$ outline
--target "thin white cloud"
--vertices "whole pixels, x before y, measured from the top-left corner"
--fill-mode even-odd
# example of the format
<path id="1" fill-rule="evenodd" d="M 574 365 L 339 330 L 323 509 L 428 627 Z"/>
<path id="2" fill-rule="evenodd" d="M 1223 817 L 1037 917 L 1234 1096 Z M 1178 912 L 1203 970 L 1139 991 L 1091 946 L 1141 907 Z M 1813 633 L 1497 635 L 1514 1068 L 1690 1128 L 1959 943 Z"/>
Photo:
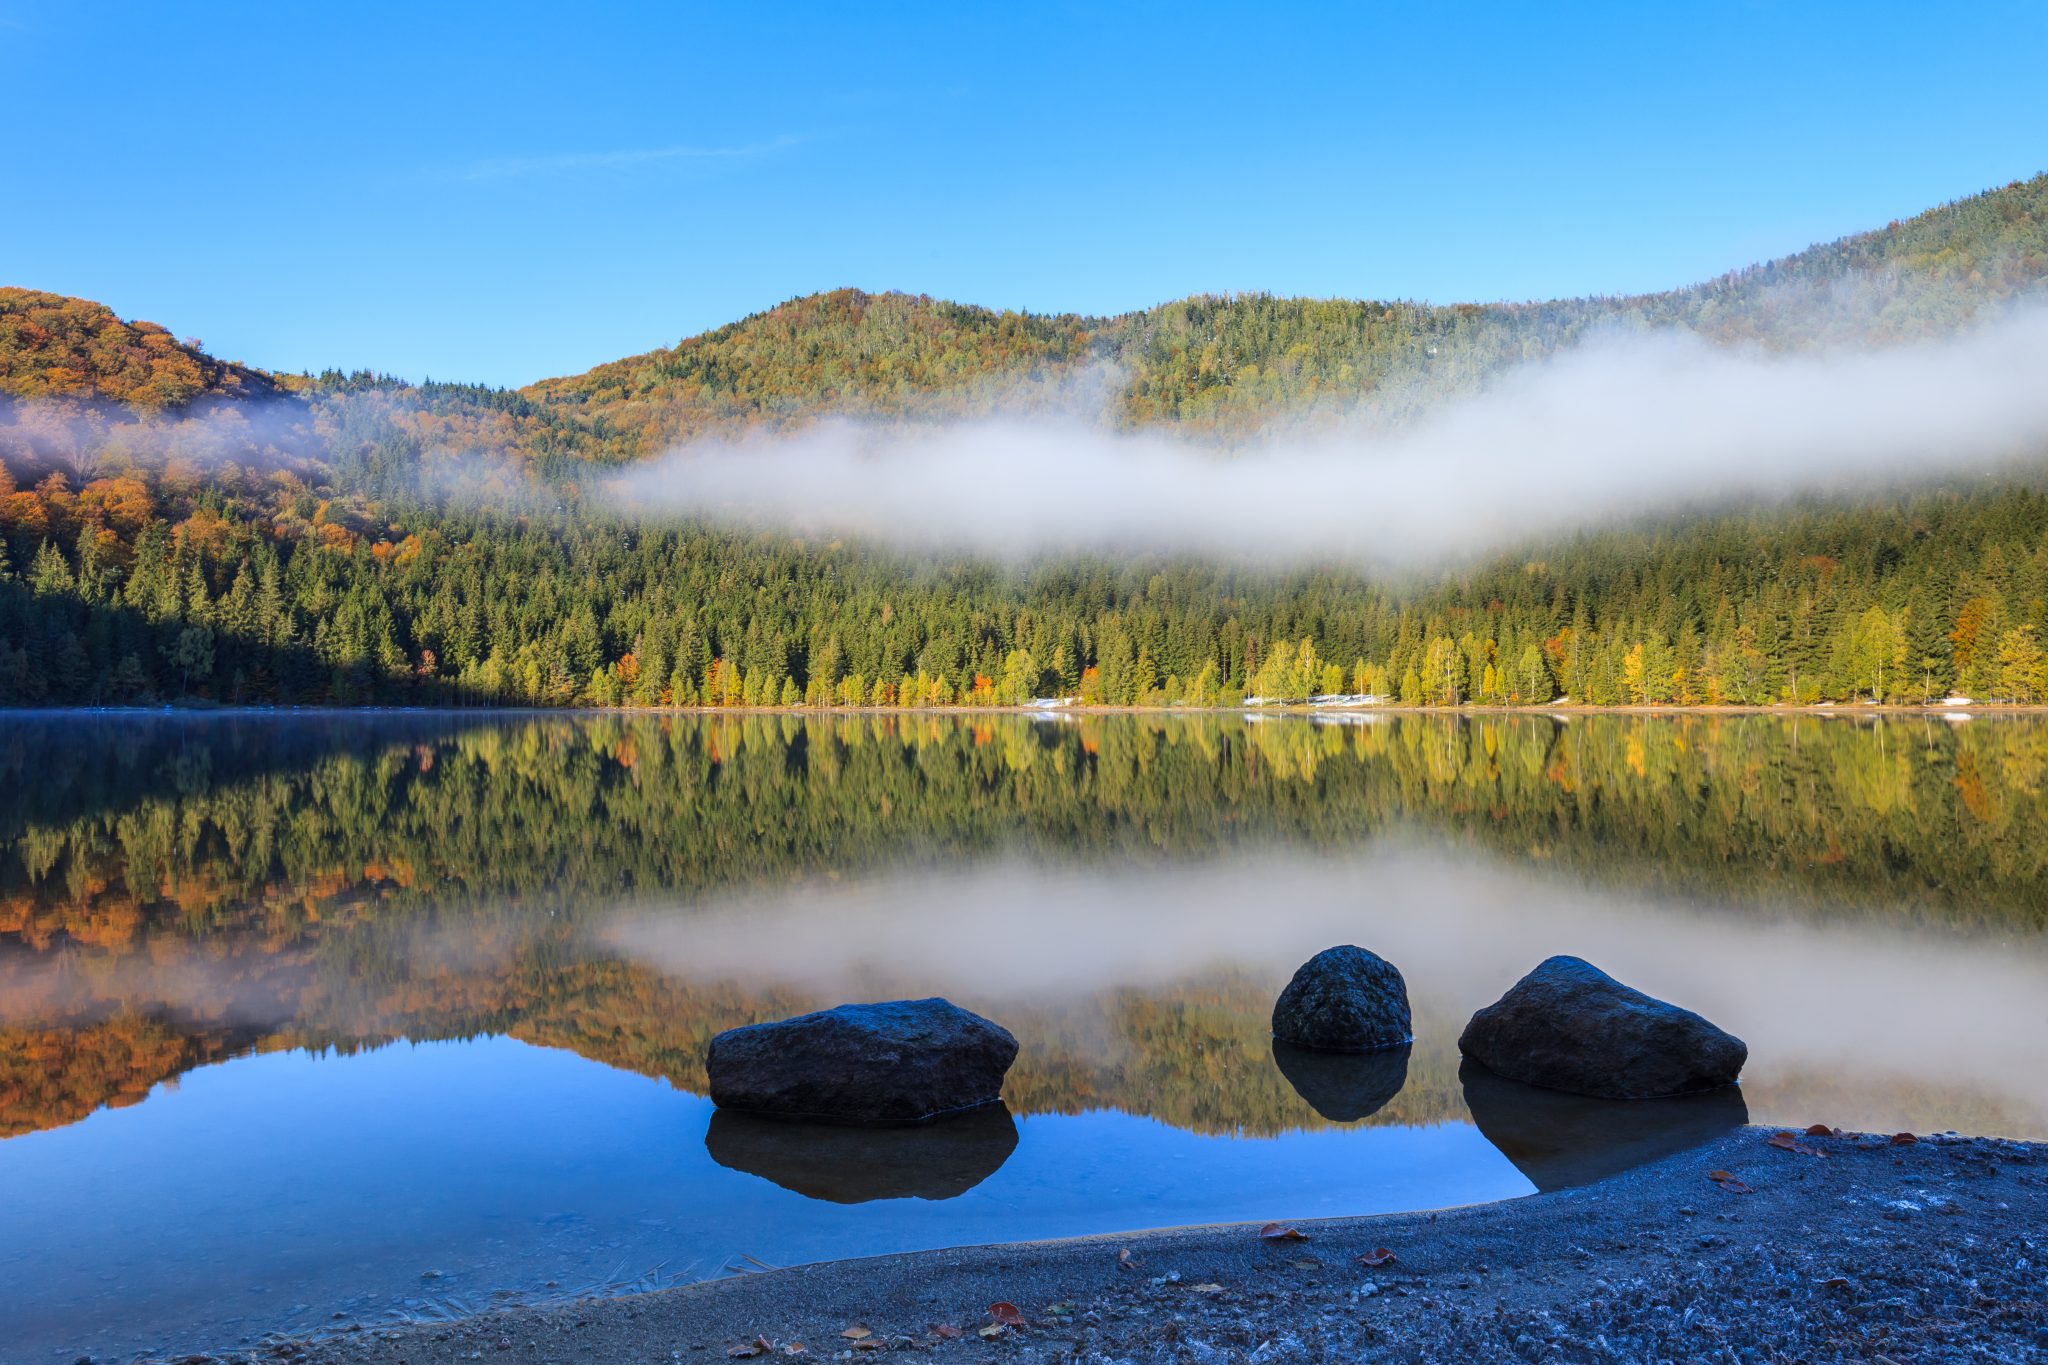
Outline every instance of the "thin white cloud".
<path id="1" fill-rule="evenodd" d="M 680 145 L 663 147 L 618 149 L 529 156 L 514 156 L 491 158 L 471 163 L 459 172 L 460 179 L 478 181 L 606 169 L 625 170 L 659 163 L 733 161 L 763 156 L 802 144 L 807 138 L 787 133 L 764 142 L 727 146 Z"/>

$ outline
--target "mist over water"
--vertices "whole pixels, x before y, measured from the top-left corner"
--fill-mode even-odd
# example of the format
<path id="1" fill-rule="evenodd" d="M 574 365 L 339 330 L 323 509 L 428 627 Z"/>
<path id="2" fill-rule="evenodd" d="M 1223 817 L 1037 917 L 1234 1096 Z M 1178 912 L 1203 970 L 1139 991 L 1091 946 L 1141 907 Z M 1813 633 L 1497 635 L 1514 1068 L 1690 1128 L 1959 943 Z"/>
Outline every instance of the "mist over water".
<path id="1" fill-rule="evenodd" d="M 909 426 L 842 417 L 787 435 L 694 443 L 621 477 L 611 489 L 618 507 L 893 541 L 913 548 L 1021 556 L 1045 552 L 1132 549 L 1412 565 L 1635 515 L 1816 492 L 1856 493 L 1899 480 L 1993 475 L 2048 447 L 2048 309 L 2035 304 L 1939 342 L 1793 353 L 1714 345 L 1687 332 L 1608 333 L 1553 357 L 1499 373 L 1480 394 L 1442 406 L 1410 426 L 1389 432 L 1356 417 L 1294 423 L 1228 451 L 1160 430 L 1119 433 L 1083 415 L 1049 412 Z"/>

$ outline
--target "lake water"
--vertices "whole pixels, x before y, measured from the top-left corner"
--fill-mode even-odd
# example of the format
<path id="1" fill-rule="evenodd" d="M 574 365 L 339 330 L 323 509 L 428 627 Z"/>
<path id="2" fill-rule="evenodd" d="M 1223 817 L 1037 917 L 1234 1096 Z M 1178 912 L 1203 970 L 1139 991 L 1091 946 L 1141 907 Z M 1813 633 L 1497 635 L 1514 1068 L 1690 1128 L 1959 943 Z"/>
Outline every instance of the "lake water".
<path id="1" fill-rule="evenodd" d="M 0 1360 L 114 1359 L 668 1284 L 829 1257 L 1205 1221 L 1282 1219 L 1447 1206 L 1584 1182 L 1749 1121 L 2048 1136 L 2048 725 L 2037 719 L 1377 717 L 1367 724 L 1209 717 L 632 717 L 218 714 L 0 717 Z M 939 994 L 995 1018 L 1023 1043 L 1000 1110 L 916 1132 L 846 1133 L 715 1116 L 703 1096 L 702 1049 L 716 1030 L 849 1000 Z M 1562 951 L 1706 1014 L 1751 1044 L 1741 1092 L 1653 1105 L 1577 1101 L 1460 1070 L 1454 1041 L 1466 1018 L 1545 956 Z M 1372 947 L 1405 970 L 1417 1017 L 1411 1052 L 1360 1061 L 1277 1053 L 1266 1028 L 1274 994 L 1306 956 L 1345 941 Z"/>

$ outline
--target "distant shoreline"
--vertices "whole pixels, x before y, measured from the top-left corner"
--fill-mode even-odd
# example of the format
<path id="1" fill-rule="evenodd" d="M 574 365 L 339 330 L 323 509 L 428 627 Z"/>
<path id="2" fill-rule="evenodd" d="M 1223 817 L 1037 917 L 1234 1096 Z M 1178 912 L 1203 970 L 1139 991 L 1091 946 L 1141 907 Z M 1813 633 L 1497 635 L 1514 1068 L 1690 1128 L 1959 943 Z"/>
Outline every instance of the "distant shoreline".
<path id="1" fill-rule="evenodd" d="M 1810 1361 L 2024 1359 L 2048 1346 L 2048 1308 L 2026 1246 L 2048 1217 L 2048 1144 L 1947 1136 L 1914 1140 L 1852 1134 L 1796 1137 L 1793 1150 L 1771 1143 L 1779 1130 L 1748 1127 L 1700 1147 L 1587 1186 L 1435 1212 L 1299 1222 L 1300 1240 L 1266 1239 L 1255 1224 L 1184 1228 L 823 1262 L 637 1295 L 394 1328 L 354 1328 L 292 1349 L 298 1365 L 432 1365 L 480 1358 L 514 1364 L 728 1358 L 765 1343 L 760 1359 L 880 1354 L 853 1342 L 987 1361 L 991 1343 L 1032 1358 L 1080 1361 L 1537 1360 L 1553 1345 L 1603 1341 L 1610 1359 L 1796 1358 Z M 1027 1326 L 982 1336 L 996 1304 L 1014 1305 Z"/>
<path id="2" fill-rule="evenodd" d="M 146 706 L 0 706 L 0 716 L 148 716 L 152 715 L 327 716 L 368 715 L 481 716 L 942 716 L 1008 715 L 1035 718 L 1119 715 L 1243 717 L 1247 718 L 1340 716 L 1351 719 L 1378 716 L 1633 716 L 1637 717 L 1762 716 L 1837 718 L 1915 716 L 1952 719 L 2048 714 L 2048 703 L 1883 703 L 1627 705 L 1564 704 L 1523 706 L 1499 704 L 1440 706 L 1404 703 L 1360 705 L 1317 705 L 1302 703 L 1244 706 L 1062 704 L 1058 705 L 833 706 L 534 706 L 255 705 L 180 702 Z"/>

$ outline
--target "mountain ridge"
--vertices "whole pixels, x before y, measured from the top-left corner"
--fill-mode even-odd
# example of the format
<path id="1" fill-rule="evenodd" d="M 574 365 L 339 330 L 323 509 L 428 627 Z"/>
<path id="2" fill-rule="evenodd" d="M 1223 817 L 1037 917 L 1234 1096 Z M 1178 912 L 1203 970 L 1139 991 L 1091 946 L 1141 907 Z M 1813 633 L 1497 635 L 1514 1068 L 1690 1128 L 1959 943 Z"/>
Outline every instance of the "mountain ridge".
<path id="1" fill-rule="evenodd" d="M 991 309 L 912 293 L 846 288 L 799 296 L 663 347 L 518 387 L 410 384 L 367 374 L 288 375 L 218 360 L 153 323 L 124 322 L 103 304 L 25 289 L 0 289 L 0 396 L 108 401 L 164 410 L 204 398 L 239 398 L 355 386 L 467 396 L 467 405 L 523 414 L 549 451 L 610 459 L 635 458 L 696 437 L 755 425 L 780 426 L 844 408 L 877 414 L 985 412 L 1014 399 L 1019 384 L 1105 362 L 1124 376 L 1108 414 L 1121 425 L 1161 423 L 1240 433 L 1301 405 L 1393 403 L 1401 414 L 1476 385 L 1503 366 L 1555 352 L 1599 326 L 1684 327 L 1716 341 L 1794 348 L 1849 341 L 1895 341 L 1956 330 L 1985 310 L 2048 284 L 2048 172 L 1693 284 L 1645 294 L 1432 305 L 1412 301 L 1201 293 L 1110 317 Z"/>
<path id="2" fill-rule="evenodd" d="M 1003 395 L 1045 362 L 1109 361 L 1129 376 L 1114 415 L 1126 426 L 1163 421 L 1241 433 L 1299 405 L 1363 400 L 1394 381 L 1428 372 L 1407 401 L 1407 412 L 1472 386 L 1507 364 L 1554 352 L 1600 325 L 1684 326 L 1717 341 L 1796 347 L 1851 340 L 1896 341 L 1954 330 L 1994 305 L 2048 282 L 2048 173 L 1697 283 L 1650 294 L 1440 305 L 1398 300 L 1315 299 L 1264 294 L 1199 294 L 1114 316 L 998 311 L 918 295 L 841 290 L 801 297 L 656 350 L 519 389 L 520 394 L 577 422 L 580 409 L 611 407 L 590 431 L 645 455 L 741 416 L 774 423 L 839 403 L 887 413 L 900 410 L 905 390 L 927 391 L 898 368 L 844 363 L 901 353 L 886 343 L 915 338 L 913 376 L 936 370 L 959 381 L 971 410 Z M 806 403 L 797 376 L 822 356 L 827 373 L 812 380 L 828 401 Z"/>

